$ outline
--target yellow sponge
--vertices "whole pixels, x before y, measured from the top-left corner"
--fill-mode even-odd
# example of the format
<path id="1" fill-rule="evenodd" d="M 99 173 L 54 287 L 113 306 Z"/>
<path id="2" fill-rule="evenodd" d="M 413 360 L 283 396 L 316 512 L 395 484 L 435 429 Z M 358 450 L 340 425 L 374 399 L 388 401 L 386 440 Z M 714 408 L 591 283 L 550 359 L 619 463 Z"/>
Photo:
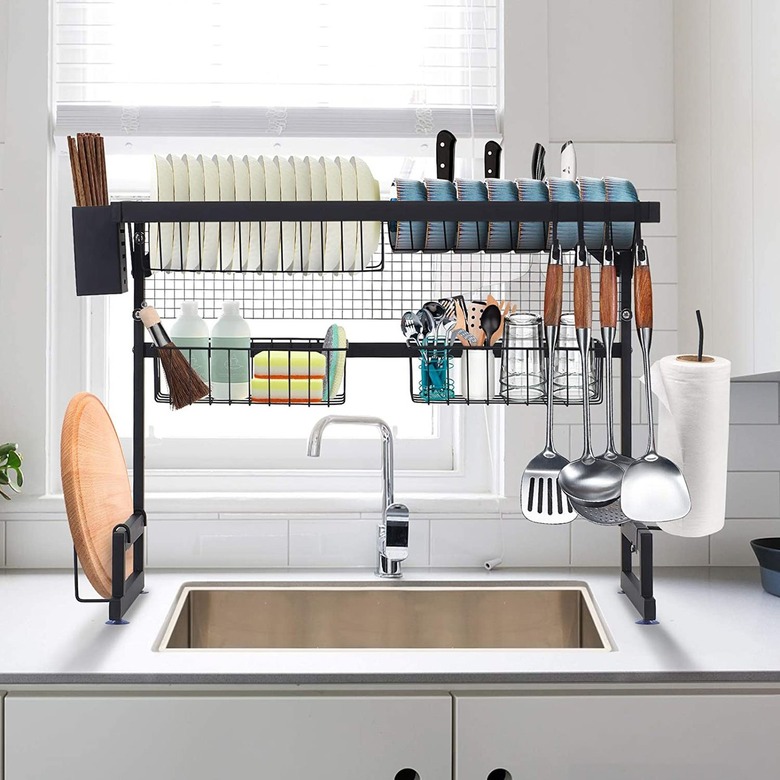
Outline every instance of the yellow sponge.
<path id="1" fill-rule="evenodd" d="M 302 378 L 272 377 L 260 378 L 255 377 L 251 381 L 251 401 L 277 403 L 296 403 L 321 402 L 323 397 L 324 378 Z"/>
<path id="2" fill-rule="evenodd" d="M 313 351 L 289 351 L 276 350 L 272 351 L 261 351 L 253 357 L 253 373 L 255 377 L 304 377 L 321 378 L 325 376 L 326 370 L 326 358 L 322 353 Z"/>

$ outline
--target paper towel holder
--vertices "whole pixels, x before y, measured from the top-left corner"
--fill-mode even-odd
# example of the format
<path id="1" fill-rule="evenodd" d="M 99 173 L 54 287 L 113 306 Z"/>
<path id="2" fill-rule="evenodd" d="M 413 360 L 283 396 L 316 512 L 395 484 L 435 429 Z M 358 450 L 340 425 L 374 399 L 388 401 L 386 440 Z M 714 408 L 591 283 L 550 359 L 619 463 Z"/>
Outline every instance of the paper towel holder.
<path id="1" fill-rule="evenodd" d="M 697 309 L 695 313 L 696 313 L 697 322 L 699 334 L 698 349 L 697 355 L 679 355 L 676 359 L 683 362 L 688 362 L 711 363 L 715 361 L 714 356 L 703 356 L 704 330 L 701 314 L 701 310 Z"/>

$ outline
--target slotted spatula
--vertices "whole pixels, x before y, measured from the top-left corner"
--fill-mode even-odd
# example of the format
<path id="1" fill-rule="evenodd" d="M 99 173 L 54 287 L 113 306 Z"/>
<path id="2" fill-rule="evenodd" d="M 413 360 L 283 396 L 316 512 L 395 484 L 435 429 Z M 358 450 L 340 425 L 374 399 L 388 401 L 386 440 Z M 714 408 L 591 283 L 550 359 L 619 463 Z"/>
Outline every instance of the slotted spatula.
<path id="1" fill-rule="evenodd" d="M 530 461 L 523 474 L 521 486 L 521 501 L 523 514 L 529 521 L 547 524 L 562 524 L 572 522 L 577 516 L 568 499 L 561 489 L 558 480 L 559 473 L 570 461 L 556 452 L 553 441 L 553 389 L 554 359 L 558 336 L 562 304 L 563 274 L 560 245 L 556 238 L 551 249 L 545 284 L 544 313 L 547 359 L 547 409 L 546 438 L 544 450 Z"/>

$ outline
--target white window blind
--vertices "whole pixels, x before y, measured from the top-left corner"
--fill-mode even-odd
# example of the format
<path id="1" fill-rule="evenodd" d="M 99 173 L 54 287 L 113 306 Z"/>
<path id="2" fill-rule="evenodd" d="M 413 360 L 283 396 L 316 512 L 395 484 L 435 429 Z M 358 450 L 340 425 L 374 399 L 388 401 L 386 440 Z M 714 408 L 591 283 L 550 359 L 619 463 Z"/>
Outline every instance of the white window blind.
<path id="1" fill-rule="evenodd" d="M 89 128 L 106 134 L 171 135 L 266 135 L 363 137 L 396 137 L 429 135 L 444 126 L 463 136 L 495 136 L 497 101 L 497 0 L 397 0 L 381 5 L 361 0 L 289 0 L 271 3 L 248 0 L 56 0 L 55 81 L 58 134 Z"/>

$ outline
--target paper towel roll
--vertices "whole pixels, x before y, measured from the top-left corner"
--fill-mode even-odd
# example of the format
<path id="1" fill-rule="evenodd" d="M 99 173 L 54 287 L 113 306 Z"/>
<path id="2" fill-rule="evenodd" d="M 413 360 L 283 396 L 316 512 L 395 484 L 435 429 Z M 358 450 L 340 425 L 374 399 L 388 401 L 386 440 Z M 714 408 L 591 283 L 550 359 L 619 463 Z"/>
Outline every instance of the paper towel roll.
<path id="1" fill-rule="evenodd" d="M 706 357 L 699 363 L 694 356 L 666 356 L 651 367 L 653 390 L 659 401 L 658 452 L 681 466 L 691 495 L 692 510 L 685 518 L 659 524 L 660 528 L 670 534 L 687 537 L 700 537 L 715 533 L 723 527 L 725 520 L 726 487 L 729 431 L 730 361 L 719 357 Z"/>

